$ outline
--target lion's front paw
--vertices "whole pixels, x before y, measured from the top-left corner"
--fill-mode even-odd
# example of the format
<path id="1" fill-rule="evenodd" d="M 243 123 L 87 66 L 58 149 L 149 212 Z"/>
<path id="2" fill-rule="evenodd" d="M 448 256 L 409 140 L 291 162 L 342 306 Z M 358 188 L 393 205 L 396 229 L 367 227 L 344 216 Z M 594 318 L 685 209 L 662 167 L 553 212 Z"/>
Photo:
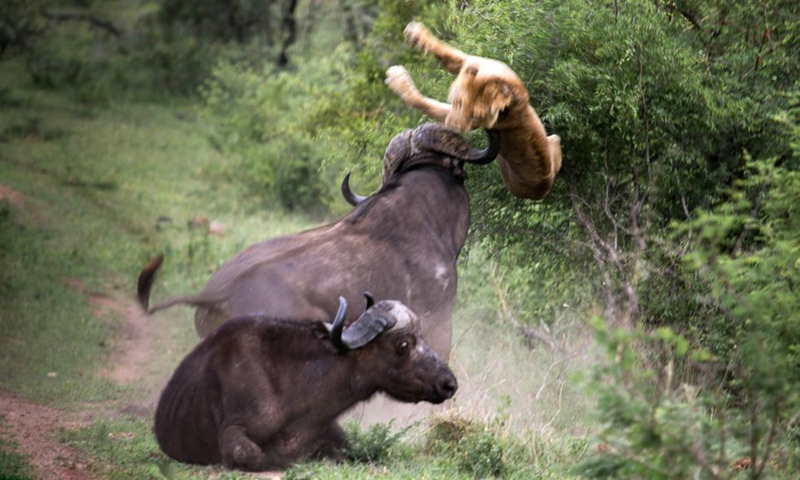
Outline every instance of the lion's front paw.
<path id="1" fill-rule="evenodd" d="M 403 66 L 391 66 L 386 73 L 387 77 L 385 83 L 402 98 L 406 99 L 418 93 L 409 73 Z"/>
<path id="2" fill-rule="evenodd" d="M 422 24 L 418 22 L 410 22 L 404 30 L 404 34 L 407 40 L 411 45 L 422 48 L 426 38 L 430 36 L 429 30 Z"/>

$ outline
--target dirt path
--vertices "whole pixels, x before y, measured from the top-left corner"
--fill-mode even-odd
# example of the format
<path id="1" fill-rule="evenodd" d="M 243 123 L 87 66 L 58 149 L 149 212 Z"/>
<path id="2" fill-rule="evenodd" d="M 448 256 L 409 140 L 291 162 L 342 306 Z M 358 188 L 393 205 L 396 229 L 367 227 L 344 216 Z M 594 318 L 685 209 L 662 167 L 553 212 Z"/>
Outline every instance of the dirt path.
<path id="1" fill-rule="evenodd" d="M 82 284 L 78 281 L 69 281 L 86 295 L 96 315 L 101 318 L 110 315 L 120 316 L 126 319 L 125 325 L 115 335 L 113 352 L 108 362 L 109 366 L 95 373 L 111 380 L 118 384 L 129 384 L 140 378 L 142 373 L 154 353 L 160 322 L 151 321 L 134 301 L 118 294 L 111 296 L 86 292 Z"/>
<path id="2" fill-rule="evenodd" d="M 28 457 L 28 461 L 34 468 L 33 477 L 44 479 L 89 480 L 93 478 L 87 470 L 91 462 L 80 452 L 55 440 L 52 434 L 60 429 L 75 429 L 86 425 L 90 422 L 79 414 L 72 414 L 56 409 L 30 403 L 6 392 L 0 392 L 0 410 L 4 418 L 5 427 L 0 435 L 10 439 L 16 444 L 19 453 Z"/>
<path id="3" fill-rule="evenodd" d="M 58 441 L 53 435 L 60 430 L 72 430 L 86 427 L 98 419 L 112 417 L 121 413 L 146 416 L 151 414 L 157 399 L 157 388 L 152 388 L 153 394 L 139 400 L 121 402 L 116 400 L 74 411 L 57 409 L 28 402 L 12 393 L 0 392 L 0 410 L 5 428 L 0 431 L 0 435 L 16 444 L 18 452 L 28 457 L 28 461 L 34 468 L 33 477 L 43 479 L 91 480 L 98 477 L 91 474 L 93 461 L 83 453 Z M 133 300 L 119 293 L 105 295 L 87 291 L 82 281 L 78 279 L 67 279 L 65 283 L 85 295 L 97 318 L 107 318 L 111 315 L 124 317 L 125 321 L 115 334 L 111 354 L 106 367 L 94 373 L 122 385 L 140 380 L 141 372 L 145 371 L 154 353 L 158 333 L 157 322 L 150 322 Z"/>

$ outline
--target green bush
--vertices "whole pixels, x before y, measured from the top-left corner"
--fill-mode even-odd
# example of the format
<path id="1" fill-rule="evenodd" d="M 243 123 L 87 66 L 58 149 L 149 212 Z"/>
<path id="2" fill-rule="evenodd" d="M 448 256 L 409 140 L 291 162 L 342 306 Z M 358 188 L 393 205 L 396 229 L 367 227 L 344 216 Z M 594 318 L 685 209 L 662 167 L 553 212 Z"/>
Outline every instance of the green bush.
<path id="1" fill-rule="evenodd" d="M 355 462 L 377 464 L 385 463 L 389 459 L 392 452 L 399 444 L 408 431 L 409 427 L 392 432 L 392 422 L 386 423 L 377 423 L 363 429 L 356 422 L 346 422 L 344 427 L 350 446 L 347 452 L 348 457 Z"/>
<path id="2" fill-rule="evenodd" d="M 177 95 L 184 97 L 195 95 L 197 87 L 207 78 L 213 65 L 224 54 L 253 50 L 256 45 L 246 45 L 236 49 L 220 44 L 171 31 L 158 23 L 153 5 L 144 5 L 134 9 L 135 21 L 121 23 L 115 26 L 123 34 L 113 35 L 103 30 L 93 29 L 85 22 L 77 20 L 50 24 L 29 41 L 30 50 L 26 56 L 27 70 L 36 85 L 45 88 L 71 91 L 79 101 L 101 103 L 124 98 L 143 100 L 161 99 Z M 80 12 L 105 20 L 105 15 L 86 8 Z M 112 16 L 109 23 L 115 24 L 120 20 Z"/>
<path id="3" fill-rule="evenodd" d="M 497 431 L 499 424 L 485 424 L 460 418 L 438 420 L 432 427 L 426 439 L 427 449 L 436 455 L 448 458 L 457 465 L 459 469 L 478 478 L 501 477 L 506 469 L 505 456 L 506 442 Z"/>
<path id="4" fill-rule="evenodd" d="M 323 149 L 304 127 L 303 122 L 313 98 L 308 84 L 298 75 L 286 72 L 274 73 L 269 66 L 262 74 L 251 68 L 226 62 L 216 68 L 210 81 L 206 83 L 202 91 L 209 115 L 215 120 L 216 129 L 211 141 L 222 150 L 232 156 L 232 163 L 226 167 L 226 173 L 249 188 L 251 194 L 272 200 L 288 210 L 321 210 L 333 190 L 325 183 L 320 164 L 324 156 Z"/>

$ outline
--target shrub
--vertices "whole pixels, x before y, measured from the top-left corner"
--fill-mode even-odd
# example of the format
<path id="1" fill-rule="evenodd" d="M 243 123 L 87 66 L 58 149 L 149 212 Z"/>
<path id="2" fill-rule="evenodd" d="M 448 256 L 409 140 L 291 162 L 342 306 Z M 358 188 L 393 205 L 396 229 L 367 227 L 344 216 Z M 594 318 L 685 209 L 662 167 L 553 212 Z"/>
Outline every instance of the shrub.
<path id="1" fill-rule="evenodd" d="M 347 438 L 350 443 L 350 447 L 347 453 L 350 459 L 355 462 L 378 464 L 386 463 L 392 452 L 399 444 L 410 428 L 409 426 L 392 433 L 392 422 L 386 423 L 377 423 L 363 429 L 355 422 L 347 422 L 344 426 Z"/>
<path id="2" fill-rule="evenodd" d="M 426 439 L 427 449 L 434 454 L 451 459 L 459 469 L 478 478 L 495 477 L 501 476 L 506 468 L 504 456 L 505 448 L 505 442 L 496 430 L 501 425 L 497 423 L 491 424 L 484 424 L 456 417 L 456 418 L 438 420 L 432 427 Z"/>
<path id="3" fill-rule="evenodd" d="M 247 186 L 252 194 L 275 201 L 288 210 L 309 210 L 322 209 L 331 193 L 323 178 L 319 165 L 324 154 L 319 144 L 304 127 L 302 122 L 312 100 L 308 85 L 297 75 L 286 72 L 274 73 L 269 67 L 260 73 L 249 67 L 223 61 L 214 71 L 212 78 L 203 86 L 202 93 L 207 107 L 206 111 L 215 121 L 216 127 L 211 141 L 233 158 L 225 171 L 231 177 Z"/>

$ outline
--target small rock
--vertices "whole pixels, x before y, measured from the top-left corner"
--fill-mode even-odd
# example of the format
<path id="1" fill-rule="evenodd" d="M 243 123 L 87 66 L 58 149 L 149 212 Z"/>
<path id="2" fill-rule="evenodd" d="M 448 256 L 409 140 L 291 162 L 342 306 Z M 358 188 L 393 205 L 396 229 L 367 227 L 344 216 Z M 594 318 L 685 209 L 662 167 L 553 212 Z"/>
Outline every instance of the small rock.
<path id="1" fill-rule="evenodd" d="M 208 227 L 209 234 L 218 236 L 222 237 L 225 233 L 225 226 L 220 221 L 215 220 L 210 223 L 209 228 Z"/>

